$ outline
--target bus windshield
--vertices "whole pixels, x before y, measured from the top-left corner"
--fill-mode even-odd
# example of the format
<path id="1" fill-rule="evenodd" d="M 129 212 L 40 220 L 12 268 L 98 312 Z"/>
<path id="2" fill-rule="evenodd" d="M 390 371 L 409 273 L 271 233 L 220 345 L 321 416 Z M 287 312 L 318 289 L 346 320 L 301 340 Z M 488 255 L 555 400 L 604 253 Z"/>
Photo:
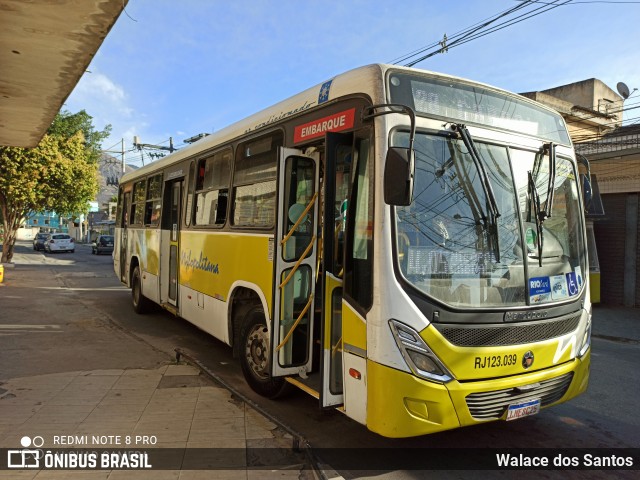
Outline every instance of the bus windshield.
<path id="1" fill-rule="evenodd" d="M 520 306 L 567 301 L 581 292 L 586 264 L 583 242 L 583 227 L 575 172 L 571 160 L 560 157 L 551 163 L 545 153 L 479 142 L 474 143 L 487 174 L 499 215 L 496 220 L 488 218 L 490 204 L 478 170 L 463 140 L 454 137 L 418 133 L 415 142 L 415 181 L 412 205 L 396 209 L 396 244 L 397 258 L 402 276 L 419 291 L 444 303 L 461 308 Z M 409 133 L 398 131 L 392 135 L 392 146 L 408 147 Z M 542 221 L 536 216 L 550 198 L 552 215 Z"/>

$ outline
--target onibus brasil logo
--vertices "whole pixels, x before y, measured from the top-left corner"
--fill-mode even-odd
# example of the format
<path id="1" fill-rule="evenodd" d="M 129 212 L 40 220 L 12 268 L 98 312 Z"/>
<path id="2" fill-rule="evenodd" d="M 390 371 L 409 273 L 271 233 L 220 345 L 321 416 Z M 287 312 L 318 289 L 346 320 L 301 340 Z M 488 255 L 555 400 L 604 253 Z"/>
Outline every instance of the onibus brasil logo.
<path id="1" fill-rule="evenodd" d="M 7 467 L 10 468 L 27 469 L 36 468 L 40 468 L 40 460 L 43 456 L 44 452 L 39 448 L 44 444 L 44 440 L 41 436 L 37 436 L 32 439 L 25 435 L 21 440 L 22 449 L 10 449 L 7 453 Z"/>
<path id="2" fill-rule="evenodd" d="M 7 468 L 12 469 L 137 469 L 147 469 L 152 468 L 147 452 L 124 450 L 109 451 L 101 450 L 97 451 L 91 450 L 43 449 L 44 439 L 40 436 L 31 437 L 25 436 L 21 438 L 21 449 L 7 449 Z M 127 445 L 131 444 L 127 440 Z"/>

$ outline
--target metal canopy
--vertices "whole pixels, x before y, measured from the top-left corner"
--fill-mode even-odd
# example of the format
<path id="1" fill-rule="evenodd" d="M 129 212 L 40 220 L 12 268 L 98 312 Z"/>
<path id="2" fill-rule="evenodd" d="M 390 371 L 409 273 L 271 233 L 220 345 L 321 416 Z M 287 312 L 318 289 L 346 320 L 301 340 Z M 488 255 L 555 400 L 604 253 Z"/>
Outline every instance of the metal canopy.
<path id="1" fill-rule="evenodd" d="M 57 113 L 80 79 L 111 28 L 129 0 L 3 0 L 0 4 L 0 146 L 34 147 L 39 143 Z"/>

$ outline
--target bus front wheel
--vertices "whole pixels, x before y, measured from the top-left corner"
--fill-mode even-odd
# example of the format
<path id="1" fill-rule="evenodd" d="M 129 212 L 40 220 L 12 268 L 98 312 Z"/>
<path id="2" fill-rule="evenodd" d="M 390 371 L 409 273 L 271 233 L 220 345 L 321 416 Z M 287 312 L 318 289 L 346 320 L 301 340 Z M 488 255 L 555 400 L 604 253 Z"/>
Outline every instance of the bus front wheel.
<path id="1" fill-rule="evenodd" d="M 139 266 L 136 266 L 133 271 L 131 285 L 132 283 L 132 302 L 135 313 L 141 314 L 145 313 L 150 309 L 151 303 L 142 293 L 141 275 Z"/>
<path id="2" fill-rule="evenodd" d="M 260 395 L 270 398 L 276 398 L 286 393 L 288 383 L 282 378 L 273 378 L 270 374 L 270 338 L 262 307 L 256 306 L 248 311 L 243 322 L 240 334 L 241 346 L 240 362 L 245 379 L 251 388 Z"/>

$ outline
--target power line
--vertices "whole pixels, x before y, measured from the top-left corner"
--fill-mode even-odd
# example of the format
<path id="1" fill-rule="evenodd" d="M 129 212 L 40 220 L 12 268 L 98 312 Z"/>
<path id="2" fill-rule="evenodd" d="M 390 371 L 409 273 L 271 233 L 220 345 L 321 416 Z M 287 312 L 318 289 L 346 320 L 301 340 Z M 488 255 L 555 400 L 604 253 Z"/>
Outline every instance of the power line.
<path id="1" fill-rule="evenodd" d="M 500 16 L 508 14 L 526 6 L 526 2 L 522 4 L 522 5 L 499 12 L 478 22 L 455 33 L 451 38 L 455 39 L 459 36 L 466 33 L 476 27 L 495 18 L 500 18 Z M 433 48 L 441 43 L 437 41 L 429 45 L 417 49 L 412 52 L 403 55 L 389 62 L 393 64 L 397 64 L 413 57 L 414 56 Z"/>
<path id="2" fill-rule="evenodd" d="M 534 5 L 536 3 L 531 0 L 526 0 L 515 7 L 499 13 L 485 21 L 475 24 L 450 38 L 444 37 L 442 41 L 430 45 L 402 57 L 400 61 L 404 61 L 417 56 L 418 54 L 431 50 L 430 52 L 404 65 L 409 67 L 413 66 L 422 61 L 440 53 L 443 53 L 453 47 L 461 45 L 498 31 L 561 6 L 571 3 L 574 0 L 566 0 L 561 3 L 557 0 L 529 10 L 520 15 L 505 21 L 487 29 L 488 26 L 503 18 L 512 14 L 525 7 Z"/>

